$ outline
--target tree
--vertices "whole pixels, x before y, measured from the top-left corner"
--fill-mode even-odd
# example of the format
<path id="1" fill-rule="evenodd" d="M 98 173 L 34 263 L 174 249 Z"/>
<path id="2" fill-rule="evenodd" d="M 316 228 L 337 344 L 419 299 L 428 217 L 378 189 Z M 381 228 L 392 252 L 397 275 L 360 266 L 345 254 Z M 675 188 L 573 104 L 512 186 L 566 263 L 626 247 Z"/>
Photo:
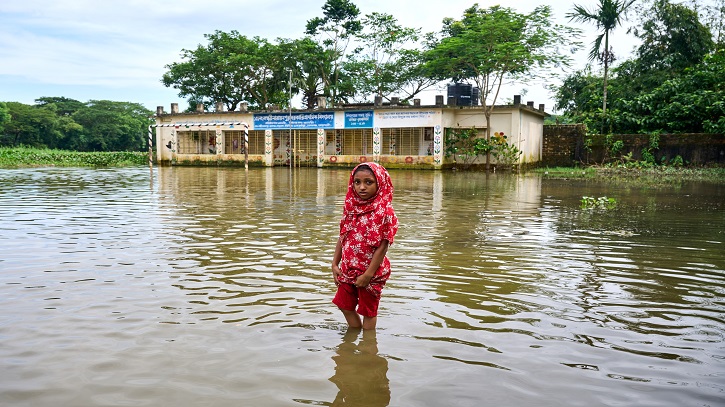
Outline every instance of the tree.
<path id="1" fill-rule="evenodd" d="M 608 71 L 610 64 L 614 61 L 614 56 L 610 48 L 609 41 L 609 35 L 616 27 L 620 26 L 628 10 L 636 0 L 599 0 L 598 8 L 590 10 L 580 5 L 574 5 L 574 10 L 566 15 L 572 21 L 576 21 L 586 23 L 593 23 L 601 33 L 596 38 L 590 51 L 589 58 L 592 61 L 596 59 L 602 61 L 604 66 L 603 97 L 602 115 L 606 115 L 607 105 L 607 87 Z"/>
<path id="2" fill-rule="evenodd" d="M 229 33 L 218 31 L 205 35 L 209 42 L 206 46 L 199 45 L 195 50 L 182 50 L 182 58 L 186 61 L 167 65 L 168 71 L 162 76 L 162 84 L 179 90 L 179 96 L 188 98 L 210 105 L 216 102 L 223 102 L 229 110 L 235 110 L 239 103 L 246 101 L 254 108 L 267 108 L 270 104 L 283 103 L 286 99 L 283 90 L 283 83 L 279 77 L 280 67 L 274 64 L 278 63 L 276 46 L 261 38 L 257 37 L 250 39 L 233 30 Z"/>
<path id="3" fill-rule="evenodd" d="M 638 49 L 631 74 L 645 80 L 641 80 L 640 90 L 649 90 L 678 75 L 686 69 L 702 62 L 705 56 L 712 52 L 715 46 L 710 30 L 700 22 L 698 13 L 684 4 L 674 4 L 669 0 L 653 0 L 651 6 L 642 10 L 638 15 L 647 16 L 639 26 L 631 30 L 642 42 Z"/>
<path id="4" fill-rule="evenodd" d="M 93 100 L 88 102 L 86 108 L 76 111 L 72 117 L 75 122 L 83 126 L 82 134 L 75 141 L 71 148 L 80 151 L 143 151 L 147 145 L 147 136 L 148 126 L 154 122 L 151 118 L 152 112 L 137 103 L 102 100 Z"/>
<path id="5" fill-rule="evenodd" d="M 5 102 L 0 102 L 0 141 L 4 130 L 5 124 L 9 122 L 11 118 L 10 113 L 9 115 L 9 110 Z"/>
<path id="6" fill-rule="evenodd" d="M 60 116 L 69 116 L 77 111 L 86 107 L 84 103 L 74 99 L 63 97 L 42 97 L 35 100 L 36 107 L 48 107 L 54 104 L 56 113 Z"/>
<path id="7" fill-rule="evenodd" d="M 715 0 L 703 6 L 698 3 L 698 0 L 691 0 L 692 9 L 701 14 L 701 20 L 710 31 L 712 33 L 715 46 L 715 50 L 721 50 L 725 48 L 725 0 Z"/>
<path id="8" fill-rule="evenodd" d="M 388 100 L 393 95 L 405 94 L 402 99 L 404 103 L 426 88 L 431 86 L 436 82 L 428 78 L 418 69 L 422 62 L 421 53 L 418 49 L 410 47 L 416 44 L 419 38 L 419 29 L 402 27 L 392 15 L 374 12 L 365 16 L 363 20 L 363 30 L 356 36 L 361 45 L 344 65 L 344 70 L 351 73 L 354 83 L 356 93 L 361 100 L 369 100 L 370 96 L 376 95 Z"/>
<path id="9" fill-rule="evenodd" d="M 330 51 L 330 58 L 331 64 L 329 73 L 323 68 L 323 73 L 327 74 L 323 78 L 326 95 L 330 97 L 333 105 L 338 103 L 338 98 L 345 95 L 340 95 L 342 86 L 341 65 L 351 38 L 362 30 L 362 25 L 358 18 L 360 11 L 350 0 L 327 0 L 323 7 L 323 17 L 316 17 L 307 21 L 305 34 L 325 36 L 321 43 Z"/>
<path id="10" fill-rule="evenodd" d="M 624 101 L 624 119 L 639 128 L 641 132 L 701 132 L 725 134 L 725 77 L 725 50 L 720 50 L 704 58 L 703 63 L 687 69 L 681 74 L 648 92 L 644 92 L 633 100 Z"/>
<path id="11" fill-rule="evenodd" d="M 600 114 L 602 95 L 601 89 L 602 78 L 592 74 L 590 67 L 584 69 L 573 73 L 564 79 L 562 83 L 557 90 L 555 110 L 564 112 L 562 115 L 567 122 L 576 122 L 585 124 L 591 128 L 602 123 Z"/>
<path id="12" fill-rule="evenodd" d="M 495 6 L 488 9 L 482 9 L 476 4 L 465 11 L 462 20 L 445 19 L 442 32 L 443 38 L 439 40 L 433 38 L 434 43 L 426 54 L 426 69 L 431 76 L 439 80 L 450 79 L 457 81 L 473 81 L 480 91 L 480 100 L 486 119 L 486 140 L 491 141 L 491 115 L 503 83 L 508 80 L 526 82 L 546 75 L 548 68 L 568 66 L 571 57 L 559 53 L 560 47 L 570 47 L 574 51 L 579 44 L 574 41 L 580 35 L 580 31 L 572 28 L 555 25 L 551 22 L 551 9 L 547 6 L 540 6 L 529 14 L 520 14 L 509 8 Z M 486 154 L 486 167 L 489 167 L 490 154 Z"/>
<path id="13" fill-rule="evenodd" d="M 47 147 L 56 148 L 57 140 L 62 138 L 61 128 L 57 116 L 53 110 L 36 106 L 28 105 L 17 102 L 7 102 L 6 106 L 11 119 L 6 122 L 4 134 L 0 142 L 1 145 L 10 146 L 25 146 L 41 148 Z"/>
<path id="14" fill-rule="evenodd" d="M 642 16 L 637 28 L 632 30 L 642 41 L 633 58 L 626 60 L 611 70 L 612 76 L 608 82 L 608 93 L 610 100 L 606 116 L 602 115 L 601 105 L 603 77 L 591 74 L 588 69 L 574 74 L 567 78 L 557 92 L 557 109 L 564 109 L 564 118 L 585 124 L 590 128 L 609 128 L 610 132 L 624 133 L 675 132 L 703 132 L 707 123 L 718 117 L 719 102 L 717 90 L 706 87 L 704 79 L 702 92 L 688 90 L 683 81 L 693 72 L 702 70 L 703 57 L 712 53 L 716 46 L 711 33 L 705 24 L 700 23 L 702 15 L 696 12 L 695 5 L 672 4 L 669 0 L 650 0 L 641 8 L 637 8 L 637 15 Z M 707 70 L 712 70 L 714 65 L 710 59 Z M 679 96 L 671 93 L 675 91 L 682 92 Z M 669 100 L 665 107 L 661 100 Z M 672 110 L 681 108 L 681 113 Z M 594 90 L 597 85 L 601 91 Z"/>
<path id="15" fill-rule="evenodd" d="M 288 76 L 285 81 L 289 93 L 290 86 L 293 94 L 302 93 L 303 102 L 307 109 L 313 109 L 317 104 L 317 96 L 324 96 L 324 82 L 323 78 L 329 76 L 331 69 L 328 62 L 330 53 L 310 38 L 292 40 L 286 39 L 278 39 L 278 44 L 283 71 L 279 74 Z M 288 84 L 290 70 L 293 83 Z"/>

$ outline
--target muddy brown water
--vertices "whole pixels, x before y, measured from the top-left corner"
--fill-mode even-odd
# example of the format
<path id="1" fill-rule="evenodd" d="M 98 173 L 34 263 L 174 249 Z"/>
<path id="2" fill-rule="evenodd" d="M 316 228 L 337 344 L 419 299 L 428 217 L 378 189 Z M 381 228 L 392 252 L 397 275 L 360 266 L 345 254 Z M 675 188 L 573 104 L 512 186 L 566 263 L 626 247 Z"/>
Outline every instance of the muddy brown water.
<path id="1" fill-rule="evenodd" d="M 316 405 L 397 406 L 711 406 L 725 405 L 725 186 L 700 182 L 650 186 L 577 180 L 549 180 L 538 176 L 391 170 L 396 193 L 394 204 L 402 226 L 389 253 L 394 273 L 383 295 L 377 332 L 347 332 L 343 318 L 330 303 L 334 290 L 329 268 L 349 170 L 186 168 L 149 169 L 25 169 L 0 171 L 0 404 L 11 406 L 283 406 Z M 612 196 L 619 203 L 613 210 L 584 210 L 579 207 L 582 196 Z"/>

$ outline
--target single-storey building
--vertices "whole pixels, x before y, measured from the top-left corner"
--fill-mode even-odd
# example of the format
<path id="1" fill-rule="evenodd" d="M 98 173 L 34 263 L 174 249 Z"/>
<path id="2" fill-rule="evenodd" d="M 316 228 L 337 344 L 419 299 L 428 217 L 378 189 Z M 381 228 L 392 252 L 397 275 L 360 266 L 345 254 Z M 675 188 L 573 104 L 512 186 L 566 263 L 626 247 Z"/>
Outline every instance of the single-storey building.
<path id="1" fill-rule="evenodd" d="M 206 163 L 245 164 L 260 166 L 351 166 L 361 162 L 374 161 L 390 167 L 402 167 L 439 169 L 453 162 L 453 158 L 445 156 L 444 142 L 446 129 L 475 129 L 481 138 L 485 136 L 486 122 L 483 108 L 479 106 L 458 106 L 451 97 L 445 105 L 442 95 L 436 97 L 436 105 L 421 105 L 417 99 L 413 105 L 399 105 L 394 98 L 392 103 L 361 104 L 311 110 L 248 111 L 243 107 L 237 111 L 225 111 L 219 102 L 214 112 L 206 112 L 201 104 L 196 112 L 179 112 L 177 104 L 172 104 L 170 113 L 164 112 L 162 106 L 157 107 L 156 126 L 157 162 L 163 165 L 200 164 Z M 514 96 L 514 104 L 496 106 L 491 117 L 491 135 L 505 136 L 508 143 L 514 145 L 522 152 L 518 164 L 532 164 L 540 161 L 542 156 L 544 109 L 542 104 L 537 110 L 531 102 L 521 105 L 519 96 Z M 485 162 L 482 156 L 477 163 Z"/>

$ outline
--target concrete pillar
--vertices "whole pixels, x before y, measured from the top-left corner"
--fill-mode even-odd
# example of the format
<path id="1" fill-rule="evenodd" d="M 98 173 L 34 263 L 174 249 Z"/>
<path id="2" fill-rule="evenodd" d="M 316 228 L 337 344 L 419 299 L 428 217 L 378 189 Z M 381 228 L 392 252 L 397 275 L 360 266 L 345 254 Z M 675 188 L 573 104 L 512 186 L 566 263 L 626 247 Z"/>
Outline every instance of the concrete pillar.
<path id="1" fill-rule="evenodd" d="M 457 98 L 454 96 L 449 96 L 447 99 L 447 105 L 450 106 L 457 106 Z"/>
<path id="2" fill-rule="evenodd" d="M 413 99 L 413 103 L 415 107 L 420 107 L 421 105 L 421 99 L 417 98 L 415 99 Z"/>
<path id="3" fill-rule="evenodd" d="M 196 112 L 203 113 L 205 109 L 204 108 L 204 104 L 202 103 L 198 103 L 196 106 Z"/>
<path id="4" fill-rule="evenodd" d="M 521 95 L 514 95 L 513 102 L 514 105 L 520 105 L 521 103 Z"/>
<path id="5" fill-rule="evenodd" d="M 246 102 L 241 102 L 239 106 L 239 110 L 242 112 L 246 112 L 248 109 L 248 103 Z"/>
<path id="6" fill-rule="evenodd" d="M 223 102 L 221 102 L 217 101 L 216 103 L 215 101 L 215 112 L 223 112 L 224 110 L 224 106 Z"/>
<path id="7" fill-rule="evenodd" d="M 178 103 L 171 103 L 171 113 L 174 114 L 178 114 L 179 112 L 179 108 Z"/>
<path id="8" fill-rule="evenodd" d="M 383 100 L 382 96 L 375 96 L 374 102 L 374 106 L 378 107 L 381 106 L 382 106 L 382 102 Z"/>
<path id="9" fill-rule="evenodd" d="M 435 105 L 438 106 L 443 106 L 444 102 L 444 96 L 442 95 L 436 95 L 435 98 Z"/>
<path id="10" fill-rule="evenodd" d="M 543 112 L 544 110 L 545 112 L 545 104 L 539 104 L 539 110 Z"/>
<path id="11" fill-rule="evenodd" d="M 320 109 L 326 109 L 327 107 L 327 98 L 324 96 L 318 96 L 317 99 L 317 107 Z"/>
<path id="12" fill-rule="evenodd" d="M 391 106 L 397 106 L 399 103 L 399 97 L 391 97 Z"/>
<path id="13" fill-rule="evenodd" d="M 156 115 L 162 115 L 164 113 L 163 110 L 163 106 L 157 106 L 156 113 Z"/>
<path id="14" fill-rule="evenodd" d="M 527 101 L 527 106 L 533 108 L 534 106 L 534 101 Z"/>

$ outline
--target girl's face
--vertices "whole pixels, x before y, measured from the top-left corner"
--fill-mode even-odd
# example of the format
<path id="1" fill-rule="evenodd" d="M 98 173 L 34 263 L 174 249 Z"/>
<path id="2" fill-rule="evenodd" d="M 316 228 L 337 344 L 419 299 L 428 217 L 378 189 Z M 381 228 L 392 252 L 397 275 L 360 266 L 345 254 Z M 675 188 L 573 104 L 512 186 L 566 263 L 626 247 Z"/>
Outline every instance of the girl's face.
<path id="1" fill-rule="evenodd" d="M 366 200 L 372 198 L 376 195 L 378 188 L 376 178 L 372 171 L 366 168 L 362 168 L 355 172 L 353 178 L 354 190 L 361 199 Z"/>

